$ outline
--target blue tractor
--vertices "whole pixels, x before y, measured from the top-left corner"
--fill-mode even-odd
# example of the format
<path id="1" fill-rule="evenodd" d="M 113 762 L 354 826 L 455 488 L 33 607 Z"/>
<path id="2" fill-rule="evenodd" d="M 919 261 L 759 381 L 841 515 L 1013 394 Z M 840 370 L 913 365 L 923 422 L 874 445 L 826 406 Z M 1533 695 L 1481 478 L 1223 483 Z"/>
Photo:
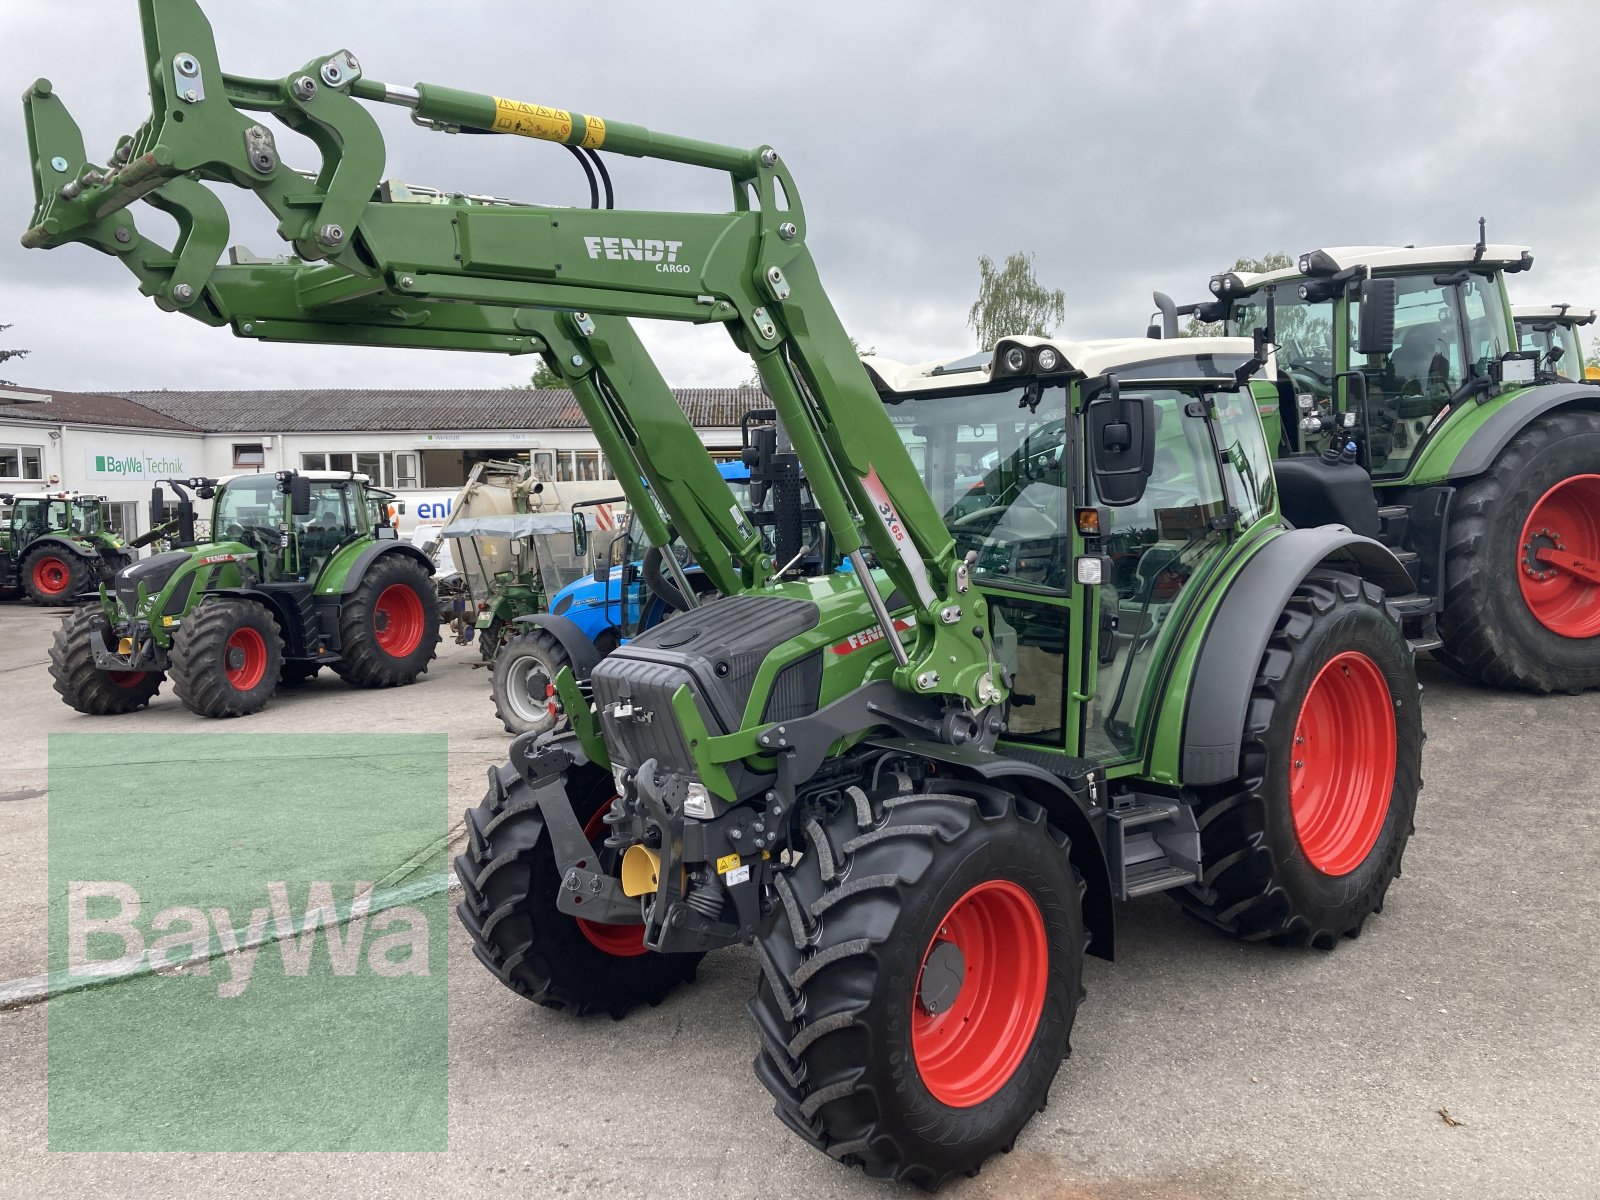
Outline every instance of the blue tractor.
<path id="1" fill-rule="evenodd" d="M 550 612 L 514 618 L 518 631 L 503 643 L 493 660 L 492 691 L 496 712 L 508 733 L 545 732 L 561 719 L 550 685 L 562 666 L 572 665 L 579 674 L 631 637 L 689 607 L 665 562 L 666 551 L 652 546 L 639 560 L 632 560 L 630 549 L 636 542 L 631 514 L 623 532 L 596 554 L 596 569 L 551 595 Z M 740 509 L 751 510 L 751 468 L 738 461 L 718 464 Z M 626 501 L 620 498 L 574 505 L 574 538 L 585 539 L 592 520 L 585 510 Z M 682 565 L 681 575 L 694 591 L 710 590 L 710 582 L 691 562 Z"/>

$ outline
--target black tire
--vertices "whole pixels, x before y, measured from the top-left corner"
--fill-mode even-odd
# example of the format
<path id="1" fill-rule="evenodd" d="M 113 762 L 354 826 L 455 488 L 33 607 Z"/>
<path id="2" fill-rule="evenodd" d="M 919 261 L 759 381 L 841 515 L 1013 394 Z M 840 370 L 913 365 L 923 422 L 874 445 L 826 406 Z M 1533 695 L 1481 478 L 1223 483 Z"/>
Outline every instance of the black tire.
<path id="1" fill-rule="evenodd" d="M 91 587 L 95 575 L 89 559 L 52 544 L 36 547 L 28 552 L 22 561 L 20 580 L 30 600 L 36 605 L 48 607 L 61 607 L 72 603 L 73 598 Z M 59 586 L 47 586 L 47 581 L 60 580 Z"/>
<path id="2" fill-rule="evenodd" d="M 425 567 L 408 556 L 387 554 L 372 562 L 358 587 L 345 600 L 340 610 L 341 656 L 331 668 L 347 682 L 357 687 L 379 688 L 412 684 L 436 656 L 440 636 L 437 624 L 431 618 L 437 608 L 435 589 Z"/>
<path id="3" fill-rule="evenodd" d="M 475 956 L 508 988 L 534 1003 L 580 1015 L 601 1011 L 620 1019 L 637 1004 L 655 1005 L 678 984 L 692 980 L 701 954 L 611 953 L 594 943 L 577 920 L 555 907 L 562 879 L 539 810 L 531 805 L 530 787 L 508 763 L 490 770 L 486 799 L 465 814 L 470 846 L 453 863 L 465 895 L 455 911 L 471 936 Z M 568 794 L 579 821 L 587 826 L 615 795 L 609 775 L 593 767 L 580 767 L 568 779 Z M 592 936 L 618 938 L 632 926 L 600 926 Z M 590 830 L 599 854 L 611 854 L 600 846 L 608 829 Z"/>
<path id="4" fill-rule="evenodd" d="M 1529 423 L 1505 448 L 1486 474 L 1460 488 L 1453 505 L 1445 565 L 1445 606 L 1438 627 L 1444 645 L 1434 654 L 1465 677 L 1490 686 L 1546 693 L 1580 691 L 1600 686 L 1600 636 L 1570 637 L 1549 630 L 1532 612 L 1521 588 L 1525 565 L 1522 535 L 1535 506 L 1554 486 L 1577 475 L 1600 475 L 1600 412 L 1569 411 L 1543 416 Z"/>
<path id="5" fill-rule="evenodd" d="M 228 718 L 248 715 L 265 707 L 276 689 L 283 664 L 283 644 L 278 624 L 266 604 L 238 598 L 210 598 L 183 620 L 173 637 L 169 663 L 174 692 L 193 713 L 208 718 Z"/>
<path id="6" fill-rule="evenodd" d="M 515 735 L 532 732 L 543 733 L 565 724 L 565 717 L 550 715 L 546 698 L 546 688 L 562 668 L 570 665 L 570 657 L 557 638 L 541 630 L 533 630 L 511 637 L 494 658 L 491 685 L 495 711 L 507 732 Z"/>
<path id="7" fill-rule="evenodd" d="M 299 687 L 315 678 L 323 665 L 314 661 L 285 659 L 279 671 L 279 687 Z"/>
<path id="8" fill-rule="evenodd" d="M 869 1176 L 910 1182 L 932 1191 L 956 1173 L 975 1174 L 990 1154 L 1009 1150 L 1021 1129 L 1045 1103 L 1053 1080 L 1070 1049 L 1070 1034 L 1082 995 L 1082 958 L 1088 943 L 1082 916 L 1083 885 L 1069 861 L 1069 845 L 1034 803 L 986 788 L 974 796 L 914 793 L 875 809 L 859 791 L 825 822 L 807 826 L 811 843 L 798 865 L 777 877 L 777 901 L 759 931 L 761 974 L 748 1010 L 761 1037 L 754 1070 L 775 1099 L 775 1114 L 805 1141 L 847 1165 L 860 1165 Z M 918 1057 L 919 1022 L 934 1021 L 922 1005 L 925 960 L 956 906 L 980 886 L 1006 889 L 1032 902 L 1039 920 L 1031 954 L 1008 943 L 1008 954 L 1034 963 L 1033 987 L 1042 987 L 1035 1026 L 1012 1033 L 1014 1065 L 988 1080 L 993 1093 L 956 1107 L 935 1095 L 941 1084 Z M 955 1013 L 963 987 L 978 987 L 962 975 L 942 1016 Z"/>
<path id="9" fill-rule="evenodd" d="M 501 645 L 506 639 L 506 623 L 498 618 L 491 620 L 490 626 L 476 633 L 477 645 L 482 661 L 487 664 L 492 664 Z"/>
<path id="10" fill-rule="evenodd" d="M 1201 884 L 1172 894 L 1188 911 L 1240 938 L 1332 950 L 1341 937 L 1356 937 L 1368 915 L 1380 911 L 1411 835 L 1420 780 L 1423 734 L 1414 658 L 1379 589 L 1350 575 L 1318 570 L 1297 588 L 1277 623 L 1257 675 L 1247 715 L 1238 781 L 1209 793 L 1197 807 L 1204 873 Z M 1308 815 L 1304 843 L 1295 817 L 1295 788 L 1314 790 L 1315 776 L 1295 777 L 1296 770 L 1317 770 L 1324 745 L 1335 762 L 1360 762 L 1365 747 L 1373 770 L 1388 769 L 1355 720 L 1332 726 L 1330 737 L 1318 737 L 1316 720 L 1330 710 L 1307 706 L 1314 685 L 1326 678 L 1335 690 L 1353 677 L 1368 683 L 1354 710 L 1383 725 L 1392 712 L 1394 761 L 1392 785 L 1384 796 L 1381 775 L 1372 774 L 1367 784 L 1333 791 L 1340 808 L 1323 808 L 1334 820 L 1314 823 Z M 1371 669 L 1341 655 L 1363 655 Z M 1330 777 L 1340 785 L 1352 777 L 1334 773 Z"/>
<path id="11" fill-rule="evenodd" d="M 56 631 L 49 654 L 49 671 L 54 687 L 65 703 L 80 713 L 97 716 L 127 713 L 144 707 L 156 696 L 165 677 L 162 672 L 104 672 L 95 665 L 91 639 L 98 639 L 105 648 L 112 649 L 110 625 L 99 608 L 81 607 L 67 614 Z"/>

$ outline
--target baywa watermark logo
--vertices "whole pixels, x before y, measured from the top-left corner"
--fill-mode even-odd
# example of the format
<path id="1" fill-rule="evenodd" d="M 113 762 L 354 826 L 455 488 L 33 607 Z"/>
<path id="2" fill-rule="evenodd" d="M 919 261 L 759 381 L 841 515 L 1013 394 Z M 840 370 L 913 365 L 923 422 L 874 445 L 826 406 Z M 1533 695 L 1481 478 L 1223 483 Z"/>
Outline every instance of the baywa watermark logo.
<path id="1" fill-rule="evenodd" d="M 662 239 L 607 236 L 587 236 L 583 238 L 589 258 L 596 260 L 603 258 L 616 261 L 637 261 L 655 264 L 655 270 L 662 273 L 690 273 L 692 267 L 677 260 L 683 245 L 682 241 Z"/>
<path id="2" fill-rule="evenodd" d="M 33 1000 L 48 998 L 48 1146 L 63 1151 L 406 1151 L 447 1149 L 447 1030 L 448 828 L 446 739 L 440 734 L 51 735 L 49 752 L 49 968 Z"/>
<path id="3" fill-rule="evenodd" d="M 308 979 L 320 932 L 333 976 L 352 978 L 364 969 L 378 977 L 427 976 L 430 972 L 429 919 L 418 906 L 397 904 L 372 913 L 374 884 L 356 882 L 349 902 L 340 909 L 331 882 L 315 881 L 308 887 L 303 915 L 295 918 L 286 881 L 269 881 L 265 887 L 268 906 L 253 909 L 242 926 L 227 906 L 168 905 L 152 913 L 134 886 L 116 881 L 70 881 L 68 887 L 68 975 L 75 980 L 116 978 L 147 972 L 168 972 L 215 978 L 217 997 L 236 1000 L 247 992 L 263 946 L 272 946 L 284 977 Z M 99 956 L 105 942 L 115 945 L 116 957 Z"/>
<path id="4" fill-rule="evenodd" d="M 96 474 L 117 476 L 138 477 L 169 475 L 181 475 L 187 472 L 185 465 L 181 458 L 139 454 L 117 455 L 96 454 L 93 459 Z"/>

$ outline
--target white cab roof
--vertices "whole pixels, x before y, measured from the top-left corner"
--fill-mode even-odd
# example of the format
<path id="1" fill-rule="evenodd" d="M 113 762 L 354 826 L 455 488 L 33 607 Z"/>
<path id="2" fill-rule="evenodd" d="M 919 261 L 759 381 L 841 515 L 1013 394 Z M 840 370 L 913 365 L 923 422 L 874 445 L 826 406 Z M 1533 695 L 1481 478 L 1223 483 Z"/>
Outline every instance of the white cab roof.
<path id="1" fill-rule="evenodd" d="M 344 482 L 353 481 L 370 485 L 370 477 L 364 474 L 352 474 L 348 472 L 322 471 L 299 471 L 298 475 L 313 482 Z M 277 472 L 243 472 L 217 478 L 218 485 L 229 484 L 245 478 L 263 477 L 274 478 Z"/>
<path id="2" fill-rule="evenodd" d="M 1592 308 L 1563 304 L 1554 305 L 1512 305 L 1513 320 L 1522 321 L 1551 321 L 1571 325 L 1584 325 L 1594 322 L 1596 318 L 1596 311 Z"/>
<path id="3" fill-rule="evenodd" d="M 1476 244 L 1416 247 L 1374 246 L 1327 247 L 1297 255 L 1295 266 L 1265 273 L 1219 272 L 1234 275 L 1241 281 L 1244 290 L 1252 290 L 1264 283 L 1301 278 L 1305 273 L 1298 264 L 1312 255 L 1325 256 L 1335 272 L 1362 265 L 1373 270 L 1393 270 L 1414 267 L 1467 267 L 1475 264 L 1501 267 L 1520 265 L 1531 252 L 1529 247 L 1509 244 L 1488 245 L 1479 259 Z"/>
<path id="4" fill-rule="evenodd" d="M 1092 378 L 1132 367 L 1209 355 L 1248 359 L 1255 349 L 1252 339 L 1239 337 L 1182 337 L 1174 339 L 1128 338 L 1076 341 L 1028 336 L 1002 338 L 1003 344 L 1034 348 L 1046 345 L 1053 347 L 1071 367 L 1073 376 Z M 974 355 L 965 355 L 959 358 L 907 364 L 879 356 L 868 356 L 862 360 L 885 390 L 896 393 L 953 388 L 984 383 L 991 377 L 992 359 L 975 370 L 969 368 Z M 970 369 L 951 370 L 959 365 Z M 1187 377 L 1187 371 L 1173 377 Z"/>

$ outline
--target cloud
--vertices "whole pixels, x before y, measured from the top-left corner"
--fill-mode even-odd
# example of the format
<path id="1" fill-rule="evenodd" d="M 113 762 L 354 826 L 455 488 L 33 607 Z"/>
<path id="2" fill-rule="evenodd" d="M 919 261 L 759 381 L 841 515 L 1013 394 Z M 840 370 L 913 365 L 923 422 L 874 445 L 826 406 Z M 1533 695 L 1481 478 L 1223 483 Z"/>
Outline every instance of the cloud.
<path id="1" fill-rule="evenodd" d="M 1242 255 L 1337 244 L 1470 241 L 1483 214 L 1495 240 L 1531 243 L 1539 266 L 1513 284 L 1518 299 L 1600 303 L 1588 160 L 1600 114 L 1553 83 L 1583 77 L 1600 18 L 1593 6 L 1204 3 L 976 6 L 903 0 L 780 6 L 774 3 L 436 4 L 419 0 L 287 0 L 248 6 L 210 2 L 224 67 L 239 74 L 282 75 L 317 53 L 348 45 L 373 77 L 406 84 L 420 79 L 578 109 L 713 141 L 776 145 L 796 175 L 810 222 L 810 244 L 836 306 L 862 343 L 907 360 L 965 351 L 978 255 L 1032 250 L 1042 280 L 1067 291 L 1069 336 L 1108 336 L 1142 331 L 1153 286 L 1192 300 L 1208 275 Z M 12 371 L 22 381 L 57 387 L 471 386 L 522 382 L 529 359 L 254 345 L 154 309 L 113 262 L 81 248 L 29 253 L 0 238 L 0 320 L 16 323 L 6 341 L 36 351 Z M 51 76 L 101 154 L 146 111 L 134 0 L 76 0 L 71 4 L 3 6 L 0 28 L 13 95 L 38 73 Z M 583 203 L 583 180 L 565 153 L 519 140 L 431 135 L 384 111 L 391 175 L 423 183 L 559 204 Z M 621 207 L 724 209 L 728 184 L 702 171 L 611 157 Z M 687 386 L 737 382 L 749 371 L 719 329 L 645 329 L 670 381 Z M 14 108 L 0 117 L 0 230 L 19 231 L 28 223 L 26 143 Z M 237 239 L 275 253 L 270 225 L 239 196 Z"/>

